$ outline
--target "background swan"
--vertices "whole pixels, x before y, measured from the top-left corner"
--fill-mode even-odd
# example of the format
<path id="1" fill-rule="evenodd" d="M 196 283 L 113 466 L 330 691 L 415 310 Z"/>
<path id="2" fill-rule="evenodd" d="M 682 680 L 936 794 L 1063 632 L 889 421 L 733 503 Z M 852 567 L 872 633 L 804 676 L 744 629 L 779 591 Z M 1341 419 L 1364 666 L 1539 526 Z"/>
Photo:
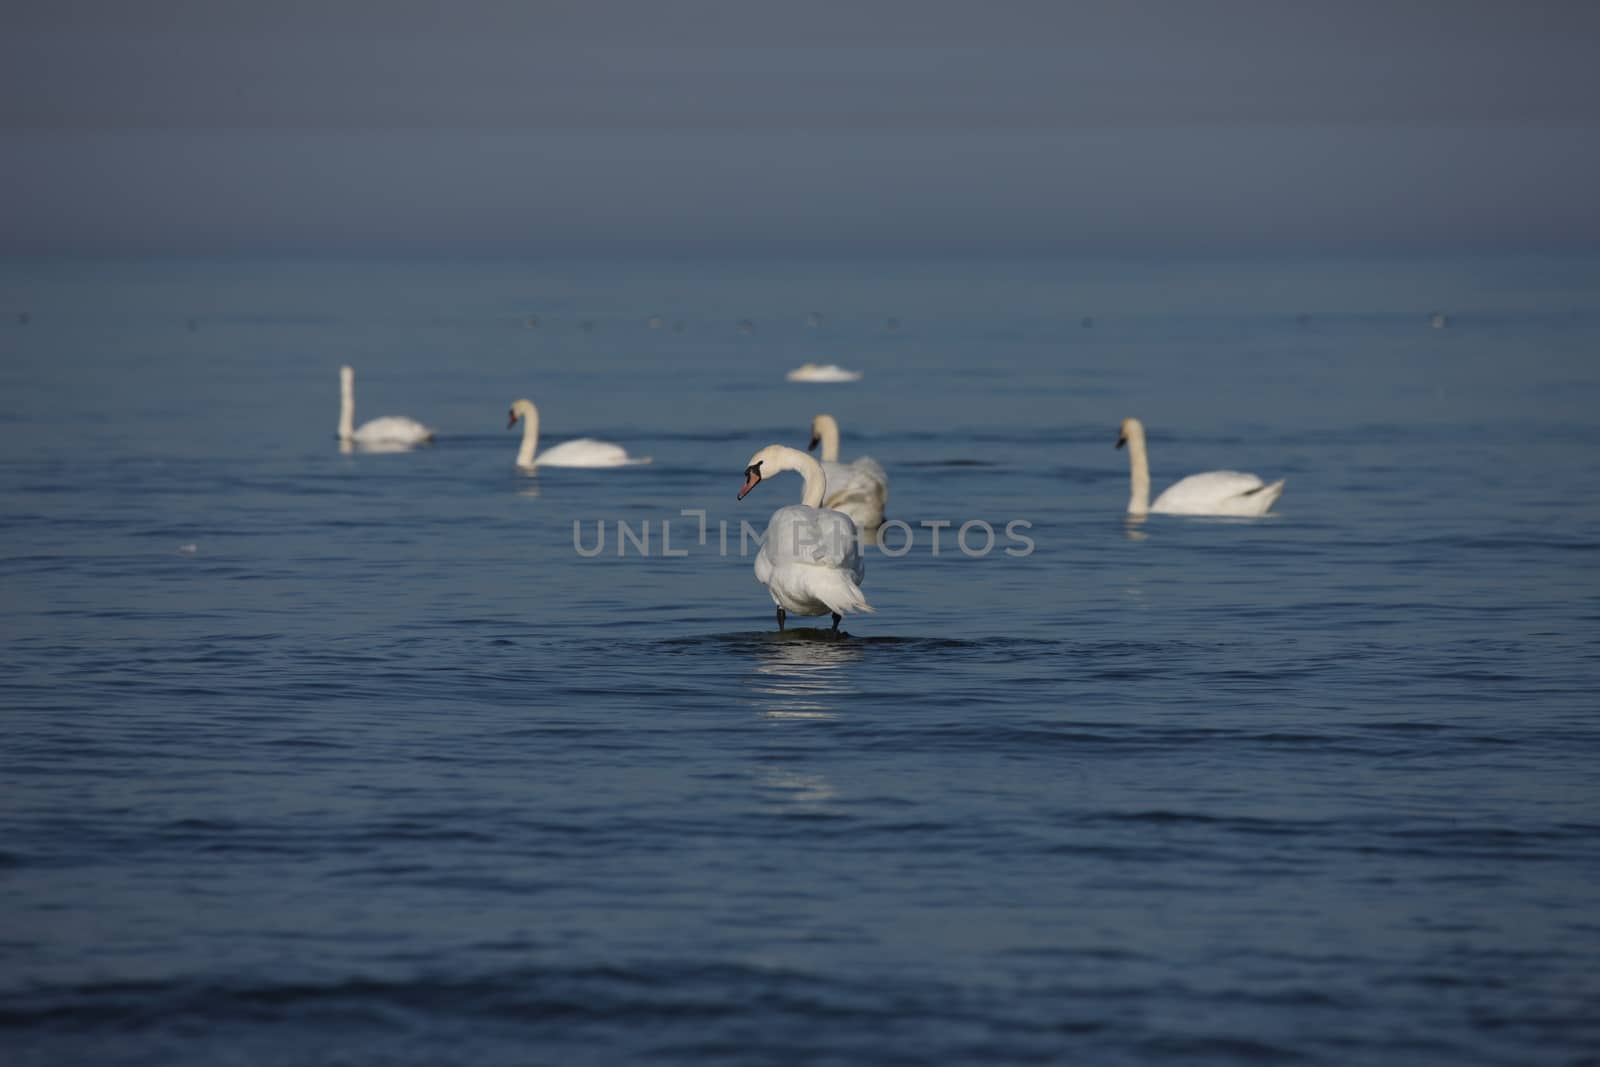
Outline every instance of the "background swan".
<path id="1" fill-rule="evenodd" d="M 863 372 L 847 370 L 834 364 L 820 365 L 808 362 L 788 372 L 786 376 L 787 381 L 821 383 L 846 382 L 860 380 Z"/>
<path id="2" fill-rule="evenodd" d="M 1131 472 L 1131 494 L 1128 509 L 1129 515 L 1162 514 L 1253 516 L 1264 515 L 1283 492 L 1285 481 L 1281 479 L 1268 485 L 1254 474 L 1220 470 L 1191 475 L 1174 484 L 1161 494 L 1153 504 L 1149 503 L 1150 480 L 1144 428 L 1137 418 L 1127 418 L 1122 421 L 1117 447 L 1128 446 Z"/>
<path id="3" fill-rule="evenodd" d="M 353 443 L 366 448 L 403 448 L 429 442 L 435 438 L 435 431 L 410 418 L 401 416 L 385 416 L 365 422 L 359 429 L 354 429 L 353 368 L 344 364 L 340 369 L 341 393 L 341 412 L 338 427 L 338 439 L 345 444 Z"/>
<path id="4" fill-rule="evenodd" d="M 869 532 L 877 529 L 883 522 L 888 493 L 886 473 L 876 461 L 868 457 L 861 457 L 848 464 L 839 462 L 839 430 L 836 420 L 829 414 L 819 414 L 812 419 L 810 451 L 821 445 L 821 463 L 827 480 L 823 506 L 849 514 L 860 530 Z"/>
<path id="5" fill-rule="evenodd" d="M 745 470 L 745 482 L 737 497 L 741 500 L 761 481 L 783 471 L 798 471 L 804 479 L 801 504 L 779 508 L 772 516 L 754 566 L 755 577 L 766 586 L 777 609 L 778 628 L 782 631 L 788 613 L 804 616 L 832 615 L 833 629 L 837 631 L 842 615 L 857 611 L 872 612 L 859 587 L 864 577 L 864 564 L 859 551 L 857 527 L 847 514 L 822 507 L 826 479 L 821 464 L 806 453 L 780 445 L 770 445 L 752 456 Z"/>
<path id="6" fill-rule="evenodd" d="M 536 455 L 539 432 L 539 415 L 537 407 L 528 399 L 517 399 L 510 407 L 507 429 L 514 426 L 520 417 L 524 422 L 523 437 L 516 461 L 517 466 L 529 469 L 540 466 L 563 467 L 613 467 L 651 463 L 650 457 L 630 457 L 620 445 L 588 438 L 582 438 L 565 442 Z"/>

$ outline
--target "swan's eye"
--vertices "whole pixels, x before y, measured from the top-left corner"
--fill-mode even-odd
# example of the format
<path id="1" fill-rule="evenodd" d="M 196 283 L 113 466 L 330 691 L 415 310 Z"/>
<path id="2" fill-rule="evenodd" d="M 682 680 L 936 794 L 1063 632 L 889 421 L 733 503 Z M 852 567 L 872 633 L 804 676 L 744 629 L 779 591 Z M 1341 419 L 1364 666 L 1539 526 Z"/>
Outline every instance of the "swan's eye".
<path id="1" fill-rule="evenodd" d="M 748 476 L 753 475 L 760 477 L 760 472 L 761 462 L 758 462 L 747 467 L 744 473 Z"/>

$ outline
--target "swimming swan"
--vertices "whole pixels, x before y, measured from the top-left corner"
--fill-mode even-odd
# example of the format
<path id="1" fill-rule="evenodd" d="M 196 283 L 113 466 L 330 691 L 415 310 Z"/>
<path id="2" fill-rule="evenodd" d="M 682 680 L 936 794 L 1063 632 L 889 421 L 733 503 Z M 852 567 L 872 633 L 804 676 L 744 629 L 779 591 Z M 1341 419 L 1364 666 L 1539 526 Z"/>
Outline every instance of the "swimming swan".
<path id="1" fill-rule="evenodd" d="M 804 480 L 801 504 L 781 507 L 772 515 L 753 568 L 756 578 L 766 586 L 774 602 L 779 631 L 783 630 L 788 612 L 803 616 L 832 615 L 833 630 L 837 632 L 842 615 L 857 611 L 872 612 L 859 587 L 864 577 L 864 564 L 859 551 L 857 527 L 847 514 L 822 507 L 826 481 L 821 464 L 805 452 L 774 444 L 754 453 L 745 469 L 745 482 L 737 497 L 740 501 L 761 481 L 783 471 L 798 471 Z"/>
<path id="2" fill-rule="evenodd" d="M 786 380 L 793 382 L 827 383 L 850 382 L 860 380 L 862 372 L 848 370 L 834 364 L 820 365 L 808 362 L 786 373 Z"/>
<path id="3" fill-rule="evenodd" d="M 1151 504 L 1149 500 L 1150 481 L 1144 428 L 1138 418 L 1123 419 L 1116 447 L 1128 446 L 1131 471 L 1131 493 L 1128 509 L 1130 515 L 1141 516 L 1149 513 L 1168 514 L 1232 516 L 1257 516 L 1265 514 L 1282 493 L 1285 485 L 1284 479 L 1266 485 L 1257 475 L 1232 471 L 1211 471 L 1185 477 L 1167 489 Z"/>
<path id="4" fill-rule="evenodd" d="M 882 467 L 872 458 L 861 457 L 848 464 L 839 462 L 839 427 L 832 415 L 818 414 L 812 421 L 809 450 L 814 451 L 821 444 L 820 458 L 827 482 L 823 506 L 846 513 L 853 519 L 860 530 L 870 532 L 882 525 L 888 495 L 887 476 Z"/>
<path id="5" fill-rule="evenodd" d="M 516 460 L 516 466 L 529 469 L 545 466 L 558 467 L 613 467 L 651 463 L 650 457 L 630 457 L 622 447 L 612 443 L 586 438 L 568 441 L 535 455 L 539 436 L 539 415 L 537 407 L 528 399 L 517 399 L 510 407 L 507 429 L 513 427 L 520 418 L 525 420 L 521 445 Z"/>
<path id="6" fill-rule="evenodd" d="M 398 416 L 386 416 L 368 421 L 358 429 L 354 429 L 353 368 L 344 364 L 340 369 L 341 391 L 341 412 L 338 427 L 338 439 L 345 444 L 353 443 L 364 448 L 381 449 L 399 449 L 429 442 L 435 438 L 435 431 L 410 418 Z"/>

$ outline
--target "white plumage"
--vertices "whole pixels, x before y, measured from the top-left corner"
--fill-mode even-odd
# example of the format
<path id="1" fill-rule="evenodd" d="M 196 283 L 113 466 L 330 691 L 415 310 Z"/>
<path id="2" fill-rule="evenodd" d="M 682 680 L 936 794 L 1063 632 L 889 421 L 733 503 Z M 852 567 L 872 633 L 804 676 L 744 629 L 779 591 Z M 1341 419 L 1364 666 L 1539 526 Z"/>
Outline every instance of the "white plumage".
<path id="1" fill-rule="evenodd" d="M 773 444 L 756 453 L 747 465 L 745 486 L 738 495 L 740 500 L 761 481 L 783 471 L 799 471 L 805 479 L 801 503 L 780 508 L 770 518 L 765 537 L 754 566 L 755 575 L 767 588 L 777 610 L 780 630 L 788 613 L 803 616 L 833 615 L 835 630 L 842 615 L 873 611 L 859 588 L 865 576 L 856 524 L 847 514 L 821 506 L 826 479 L 820 463 L 804 452 Z"/>
<path id="2" fill-rule="evenodd" d="M 530 469 L 538 467 L 581 467 L 590 468 L 613 467 L 651 463 L 650 457 L 630 457 L 620 445 L 589 438 L 581 438 L 566 442 L 536 454 L 539 434 L 539 415 L 537 407 L 528 399 L 520 399 L 512 403 L 509 414 L 508 429 L 520 419 L 524 422 L 523 437 L 516 461 L 517 466 Z"/>
<path id="3" fill-rule="evenodd" d="M 793 382 L 822 383 L 834 383 L 858 381 L 862 376 L 862 372 L 848 370 L 834 364 L 820 365 L 808 362 L 786 373 L 786 380 Z"/>
<path id="4" fill-rule="evenodd" d="M 1254 474 L 1225 470 L 1205 472 L 1185 477 L 1160 494 L 1153 503 L 1149 502 L 1150 478 L 1144 428 L 1138 418 L 1124 419 L 1116 447 L 1129 447 L 1131 490 L 1128 513 L 1132 515 L 1169 514 L 1251 517 L 1265 514 L 1284 491 L 1285 479 L 1268 484 Z"/>
<path id="5" fill-rule="evenodd" d="M 1233 515 L 1248 516 L 1264 514 L 1281 493 L 1285 484 L 1283 479 L 1269 485 L 1254 474 L 1232 471 L 1213 471 L 1188 476 L 1161 493 L 1151 506 L 1151 512 L 1161 514 Z"/>
<path id="6" fill-rule="evenodd" d="M 887 476 L 882 466 L 869 457 L 861 457 L 849 463 L 839 462 L 839 430 L 837 422 L 831 415 L 819 414 L 813 418 L 810 450 L 821 444 L 821 461 L 826 480 L 824 506 L 843 512 L 851 517 L 861 531 L 870 533 L 883 524 L 888 495 Z"/>
<path id="7" fill-rule="evenodd" d="M 338 429 L 338 440 L 347 445 L 353 443 L 365 449 L 378 450 L 399 450 L 433 441 L 436 431 L 411 418 L 400 416 L 384 416 L 369 421 L 354 429 L 353 368 L 347 364 L 340 368 L 341 392 L 341 411 Z"/>

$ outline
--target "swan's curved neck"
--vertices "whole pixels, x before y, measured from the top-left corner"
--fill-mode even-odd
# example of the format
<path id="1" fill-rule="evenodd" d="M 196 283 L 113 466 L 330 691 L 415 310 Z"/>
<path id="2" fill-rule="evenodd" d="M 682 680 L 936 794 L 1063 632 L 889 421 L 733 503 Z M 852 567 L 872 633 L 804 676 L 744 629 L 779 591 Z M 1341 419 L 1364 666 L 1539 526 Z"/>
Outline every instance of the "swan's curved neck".
<path id="1" fill-rule="evenodd" d="M 826 476 L 820 462 L 806 453 L 798 453 L 802 463 L 793 468 L 803 475 L 804 482 L 801 503 L 810 507 L 821 507 L 826 494 Z"/>
<path id="2" fill-rule="evenodd" d="M 1150 478 L 1145 436 L 1142 426 L 1136 423 L 1126 431 L 1126 445 L 1129 456 L 1131 481 L 1128 511 L 1129 515 L 1146 515 L 1149 509 Z"/>
<path id="3" fill-rule="evenodd" d="M 821 507 L 826 493 L 826 476 L 820 462 L 808 453 L 782 445 L 771 445 L 757 453 L 752 459 L 752 464 L 759 463 L 763 481 L 785 471 L 795 471 L 802 475 L 804 482 L 801 503 L 809 507 Z"/>
<path id="4" fill-rule="evenodd" d="M 536 407 L 530 404 L 520 410 L 523 423 L 522 441 L 515 463 L 521 467 L 533 467 L 539 434 L 539 415 Z"/>
<path id="5" fill-rule="evenodd" d="M 839 462 L 839 431 L 837 423 L 831 416 L 823 415 L 818 417 L 816 428 L 820 440 L 821 450 L 821 460 L 828 462 Z"/>
<path id="6" fill-rule="evenodd" d="M 341 410 L 338 428 L 338 436 L 341 440 L 348 441 L 353 437 L 354 419 L 353 372 L 347 367 L 341 369 Z"/>

